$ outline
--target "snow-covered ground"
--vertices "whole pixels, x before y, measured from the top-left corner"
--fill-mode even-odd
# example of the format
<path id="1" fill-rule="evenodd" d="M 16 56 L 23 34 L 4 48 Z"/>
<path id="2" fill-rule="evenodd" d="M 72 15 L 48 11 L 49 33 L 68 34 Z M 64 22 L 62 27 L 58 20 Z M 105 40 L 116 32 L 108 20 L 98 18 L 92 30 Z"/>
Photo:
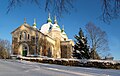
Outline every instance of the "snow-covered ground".
<path id="1" fill-rule="evenodd" d="M 40 63 L 32 62 L 21 60 L 0 60 L 0 76 L 120 76 L 120 70 L 106 69 L 102 69 L 90 68 L 76 67 L 70 66 L 66 66 L 51 64 Z"/>

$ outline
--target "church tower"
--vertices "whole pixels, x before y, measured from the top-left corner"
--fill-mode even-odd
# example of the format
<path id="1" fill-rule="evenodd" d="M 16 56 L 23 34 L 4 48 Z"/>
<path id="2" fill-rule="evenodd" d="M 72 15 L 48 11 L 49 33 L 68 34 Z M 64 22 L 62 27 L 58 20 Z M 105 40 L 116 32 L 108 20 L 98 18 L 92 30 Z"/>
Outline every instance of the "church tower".
<path id="1" fill-rule="evenodd" d="M 67 34 L 65 33 L 64 28 L 64 24 L 63 27 L 61 31 L 61 41 L 65 41 L 68 40 Z"/>
<path id="2" fill-rule="evenodd" d="M 61 35 L 61 31 L 60 26 L 59 26 L 55 15 L 54 19 L 54 23 L 51 29 L 50 30 L 49 34 L 55 41 L 55 54 L 57 55 L 54 55 L 58 58 L 61 58 L 61 51 L 60 47 Z"/>
<path id="3" fill-rule="evenodd" d="M 50 30 L 50 34 L 52 38 L 56 38 L 60 39 L 61 37 L 61 31 L 60 26 L 59 26 L 55 15 L 54 19 L 54 23 L 51 29 Z"/>

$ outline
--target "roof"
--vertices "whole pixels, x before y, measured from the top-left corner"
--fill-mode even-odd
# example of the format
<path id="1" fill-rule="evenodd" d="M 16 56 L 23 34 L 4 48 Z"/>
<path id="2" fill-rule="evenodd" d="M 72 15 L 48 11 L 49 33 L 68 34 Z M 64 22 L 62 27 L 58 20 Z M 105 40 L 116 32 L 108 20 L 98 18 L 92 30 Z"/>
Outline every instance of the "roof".
<path id="1" fill-rule="evenodd" d="M 15 32 L 16 30 L 25 25 L 26 26 L 30 27 L 30 25 L 26 23 L 23 24 L 17 28 L 13 31 L 12 30 L 11 34 Z"/>

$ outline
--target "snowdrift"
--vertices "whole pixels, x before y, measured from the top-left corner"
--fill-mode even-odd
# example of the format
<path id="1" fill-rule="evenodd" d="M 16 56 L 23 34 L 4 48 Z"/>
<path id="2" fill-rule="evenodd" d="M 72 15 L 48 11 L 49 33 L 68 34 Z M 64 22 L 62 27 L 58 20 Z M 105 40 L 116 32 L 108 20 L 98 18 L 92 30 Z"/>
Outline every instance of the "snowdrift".
<path id="1" fill-rule="evenodd" d="M 34 62 L 47 63 L 51 64 L 55 64 L 69 66 L 73 66 L 88 67 L 102 68 L 105 69 L 120 69 L 120 61 L 110 60 L 93 60 L 89 59 L 91 60 L 81 59 L 72 59 L 58 58 L 54 59 L 56 58 L 41 57 L 43 58 L 37 57 L 17 57 L 17 59 L 29 61 Z"/>

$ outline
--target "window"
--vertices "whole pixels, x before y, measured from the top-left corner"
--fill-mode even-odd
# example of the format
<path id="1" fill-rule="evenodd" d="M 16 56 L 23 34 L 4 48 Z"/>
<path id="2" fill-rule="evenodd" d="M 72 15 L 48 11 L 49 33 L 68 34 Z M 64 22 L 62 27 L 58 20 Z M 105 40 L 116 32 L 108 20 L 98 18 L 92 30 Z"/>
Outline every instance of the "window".
<path id="1" fill-rule="evenodd" d="M 36 37 L 36 42 L 38 42 L 38 37 Z"/>
<path id="2" fill-rule="evenodd" d="M 20 35 L 20 41 L 21 39 L 21 33 Z"/>
<path id="3" fill-rule="evenodd" d="M 46 56 L 51 57 L 51 50 L 52 49 L 48 48 L 48 55 Z"/>
<path id="4" fill-rule="evenodd" d="M 30 35 L 28 33 L 28 39 L 30 39 Z"/>
<path id="5" fill-rule="evenodd" d="M 24 39 L 25 41 L 26 39 L 26 32 L 23 33 Z"/>
<path id="6" fill-rule="evenodd" d="M 27 50 L 27 47 L 23 48 L 26 50 Z"/>
<path id="7" fill-rule="evenodd" d="M 21 41 L 22 35 L 22 33 L 21 32 L 19 38 Z"/>
<path id="8" fill-rule="evenodd" d="M 17 42 L 18 40 L 18 38 L 14 37 L 14 42 Z"/>
<path id="9" fill-rule="evenodd" d="M 32 43 L 35 43 L 35 37 L 32 37 Z"/>
<path id="10" fill-rule="evenodd" d="M 64 41 L 66 41 L 66 38 L 64 38 Z"/>

